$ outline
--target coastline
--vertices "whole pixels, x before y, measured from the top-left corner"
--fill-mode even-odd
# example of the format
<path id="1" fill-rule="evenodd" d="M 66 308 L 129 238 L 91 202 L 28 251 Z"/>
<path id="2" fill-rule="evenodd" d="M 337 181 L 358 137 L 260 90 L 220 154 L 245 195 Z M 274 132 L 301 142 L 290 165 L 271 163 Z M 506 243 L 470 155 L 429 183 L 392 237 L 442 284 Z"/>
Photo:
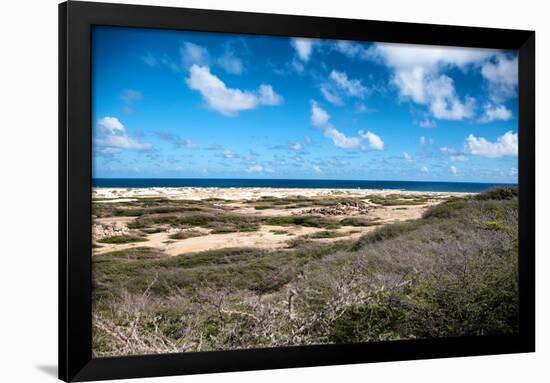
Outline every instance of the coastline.
<path id="1" fill-rule="evenodd" d="M 319 197 L 338 197 L 363 198 L 374 195 L 386 196 L 393 194 L 400 194 L 412 196 L 419 195 L 424 195 L 436 197 L 463 197 L 475 194 L 475 192 L 451 192 L 429 191 L 418 191 L 394 189 L 365 189 L 321 188 L 286 188 L 264 187 L 163 187 L 129 188 L 92 187 L 92 198 L 98 200 L 112 200 L 112 202 L 124 202 L 120 199 L 162 197 L 173 199 L 184 199 L 197 200 L 211 198 L 218 198 L 228 200 L 251 199 L 257 199 L 268 196 L 282 198 L 290 196 Z"/>

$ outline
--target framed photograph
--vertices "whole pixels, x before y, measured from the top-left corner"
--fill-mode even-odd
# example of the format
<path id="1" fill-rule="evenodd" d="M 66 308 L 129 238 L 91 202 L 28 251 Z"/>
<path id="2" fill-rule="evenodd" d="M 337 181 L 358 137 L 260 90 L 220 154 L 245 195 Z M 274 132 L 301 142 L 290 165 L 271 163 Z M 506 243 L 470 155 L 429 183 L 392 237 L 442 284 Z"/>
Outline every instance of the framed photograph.
<path id="1" fill-rule="evenodd" d="M 59 6 L 59 378 L 67 381 L 78 381 L 526 352 L 534 351 L 534 158 L 535 33 L 527 31 L 69 1 Z"/>

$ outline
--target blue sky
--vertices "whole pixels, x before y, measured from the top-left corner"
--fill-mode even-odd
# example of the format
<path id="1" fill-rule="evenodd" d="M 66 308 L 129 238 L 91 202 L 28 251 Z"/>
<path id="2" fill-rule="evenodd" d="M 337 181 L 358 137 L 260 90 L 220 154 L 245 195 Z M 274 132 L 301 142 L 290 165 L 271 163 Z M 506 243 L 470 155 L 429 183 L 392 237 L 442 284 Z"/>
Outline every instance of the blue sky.
<path id="1" fill-rule="evenodd" d="M 108 27 L 95 27 L 93 33 L 92 73 L 93 95 L 93 173 L 95 178 L 262 178 L 403 180 L 497 182 L 517 182 L 517 54 L 509 51 L 356 42 Z"/>

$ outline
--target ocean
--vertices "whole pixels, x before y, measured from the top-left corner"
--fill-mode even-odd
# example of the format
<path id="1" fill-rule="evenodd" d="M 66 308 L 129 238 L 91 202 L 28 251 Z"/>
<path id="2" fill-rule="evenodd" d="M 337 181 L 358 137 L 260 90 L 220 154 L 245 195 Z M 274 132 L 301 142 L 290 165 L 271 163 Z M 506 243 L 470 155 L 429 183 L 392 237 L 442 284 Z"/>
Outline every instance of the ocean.
<path id="1" fill-rule="evenodd" d="M 175 179 L 161 178 L 157 179 L 151 178 L 93 178 L 92 183 L 93 187 L 128 188 L 173 187 L 207 187 L 230 188 L 248 187 L 263 188 L 305 188 L 354 189 L 383 189 L 428 192 L 481 192 L 499 186 L 518 186 L 514 184 L 456 182 L 435 182 L 413 181 L 388 181 L 366 180 L 317 180 L 295 179 L 233 179 L 181 178 Z"/>

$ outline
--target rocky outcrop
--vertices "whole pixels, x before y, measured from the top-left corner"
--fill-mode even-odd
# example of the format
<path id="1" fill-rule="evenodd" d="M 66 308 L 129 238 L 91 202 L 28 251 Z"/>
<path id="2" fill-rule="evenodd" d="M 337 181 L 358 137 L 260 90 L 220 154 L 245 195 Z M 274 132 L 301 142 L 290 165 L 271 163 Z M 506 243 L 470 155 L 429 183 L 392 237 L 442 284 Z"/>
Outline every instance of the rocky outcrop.
<path id="1" fill-rule="evenodd" d="M 329 216 L 351 215 L 366 214 L 370 211 L 371 207 L 366 203 L 358 200 L 356 201 L 349 201 L 341 202 L 333 206 L 306 209 L 300 212 L 300 214 L 311 214 Z"/>

